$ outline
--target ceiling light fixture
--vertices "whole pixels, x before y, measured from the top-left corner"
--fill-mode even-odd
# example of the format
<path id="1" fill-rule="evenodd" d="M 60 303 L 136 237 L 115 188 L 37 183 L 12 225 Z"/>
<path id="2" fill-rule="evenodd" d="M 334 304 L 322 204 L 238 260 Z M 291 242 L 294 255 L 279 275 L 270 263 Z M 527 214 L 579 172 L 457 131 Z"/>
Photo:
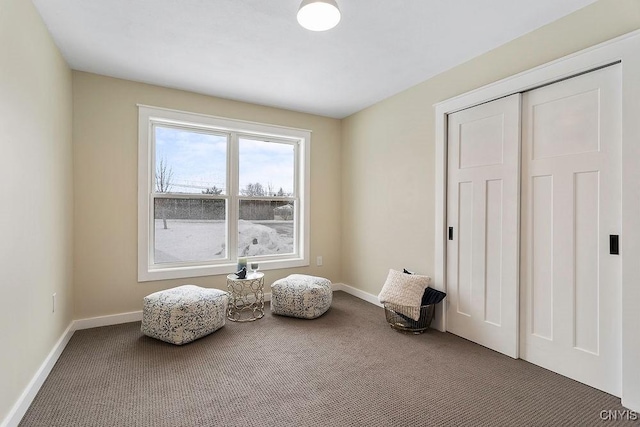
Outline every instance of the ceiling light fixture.
<path id="1" fill-rule="evenodd" d="M 341 16 L 338 6 L 335 0 L 303 0 L 301 4 L 297 15 L 297 19 L 300 25 L 305 28 L 312 31 L 325 31 L 334 27 L 339 23 Z"/>

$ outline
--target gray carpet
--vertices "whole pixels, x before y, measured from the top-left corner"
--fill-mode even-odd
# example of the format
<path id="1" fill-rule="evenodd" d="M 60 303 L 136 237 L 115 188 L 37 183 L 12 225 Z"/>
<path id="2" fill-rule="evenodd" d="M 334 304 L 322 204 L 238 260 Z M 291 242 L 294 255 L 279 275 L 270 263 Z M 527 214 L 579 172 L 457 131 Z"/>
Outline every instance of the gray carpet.
<path id="1" fill-rule="evenodd" d="M 386 323 L 382 309 L 342 292 L 335 292 L 332 308 L 322 317 L 311 321 L 267 315 L 256 322 L 240 324 L 230 322 L 216 333 L 180 348 L 143 336 L 140 332 L 140 322 L 76 332 L 23 419 L 21 426 L 410 426 L 442 426 L 559 425 L 578 426 L 613 424 L 600 421 L 600 410 L 622 410 L 619 399 L 520 360 L 514 360 L 455 336 L 431 330 L 421 336 L 405 335 L 391 329 Z M 615 426 L 631 423 L 614 421 Z"/>

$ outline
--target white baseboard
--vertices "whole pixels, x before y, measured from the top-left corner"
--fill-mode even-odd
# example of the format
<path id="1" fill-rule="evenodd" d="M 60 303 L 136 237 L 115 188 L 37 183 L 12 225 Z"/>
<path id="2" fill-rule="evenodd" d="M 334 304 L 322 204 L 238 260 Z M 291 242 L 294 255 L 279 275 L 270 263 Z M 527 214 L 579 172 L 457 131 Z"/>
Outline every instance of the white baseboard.
<path id="1" fill-rule="evenodd" d="M 70 324 L 56 343 L 19 398 L 0 425 L 0 427 L 17 427 L 46 379 L 72 336 L 74 332 L 73 326 L 74 322 L 71 322 Z"/>
<path id="2" fill-rule="evenodd" d="M 347 293 L 365 301 L 380 307 L 384 307 L 379 301 L 377 296 L 371 294 L 351 286 L 346 284 L 341 283 L 339 284 L 334 284 L 334 291 L 341 290 Z"/>
<path id="3" fill-rule="evenodd" d="M 136 311 L 132 312 L 110 315 L 81 319 L 73 321 L 74 331 L 79 330 L 120 324 L 134 322 L 142 320 L 142 311 Z"/>

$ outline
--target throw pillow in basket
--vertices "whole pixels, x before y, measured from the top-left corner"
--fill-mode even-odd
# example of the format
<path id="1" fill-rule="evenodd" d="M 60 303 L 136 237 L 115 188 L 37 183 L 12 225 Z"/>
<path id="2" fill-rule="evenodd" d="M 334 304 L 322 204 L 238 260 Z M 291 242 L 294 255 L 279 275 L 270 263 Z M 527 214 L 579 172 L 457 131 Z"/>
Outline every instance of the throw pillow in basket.
<path id="1" fill-rule="evenodd" d="M 410 274 L 405 274 L 402 272 L 390 269 L 387 279 L 378 297 L 380 302 L 383 304 L 387 302 L 400 306 L 399 311 L 410 318 L 417 321 L 420 317 L 420 308 L 425 290 L 428 286 L 431 280 L 429 276 Z"/>

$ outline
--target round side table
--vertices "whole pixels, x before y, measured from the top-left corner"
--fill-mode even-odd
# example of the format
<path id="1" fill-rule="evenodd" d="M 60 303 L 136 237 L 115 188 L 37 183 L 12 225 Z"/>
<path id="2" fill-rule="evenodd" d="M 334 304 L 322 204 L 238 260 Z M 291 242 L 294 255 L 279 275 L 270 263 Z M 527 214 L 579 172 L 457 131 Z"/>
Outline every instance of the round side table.
<path id="1" fill-rule="evenodd" d="M 246 322 L 258 320 L 264 316 L 264 294 L 263 290 L 264 282 L 264 273 L 248 273 L 245 279 L 238 279 L 234 273 L 227 276 L 227 285 L 230 296 L 227 317 L 230 321 L 239 322 Z"/>

